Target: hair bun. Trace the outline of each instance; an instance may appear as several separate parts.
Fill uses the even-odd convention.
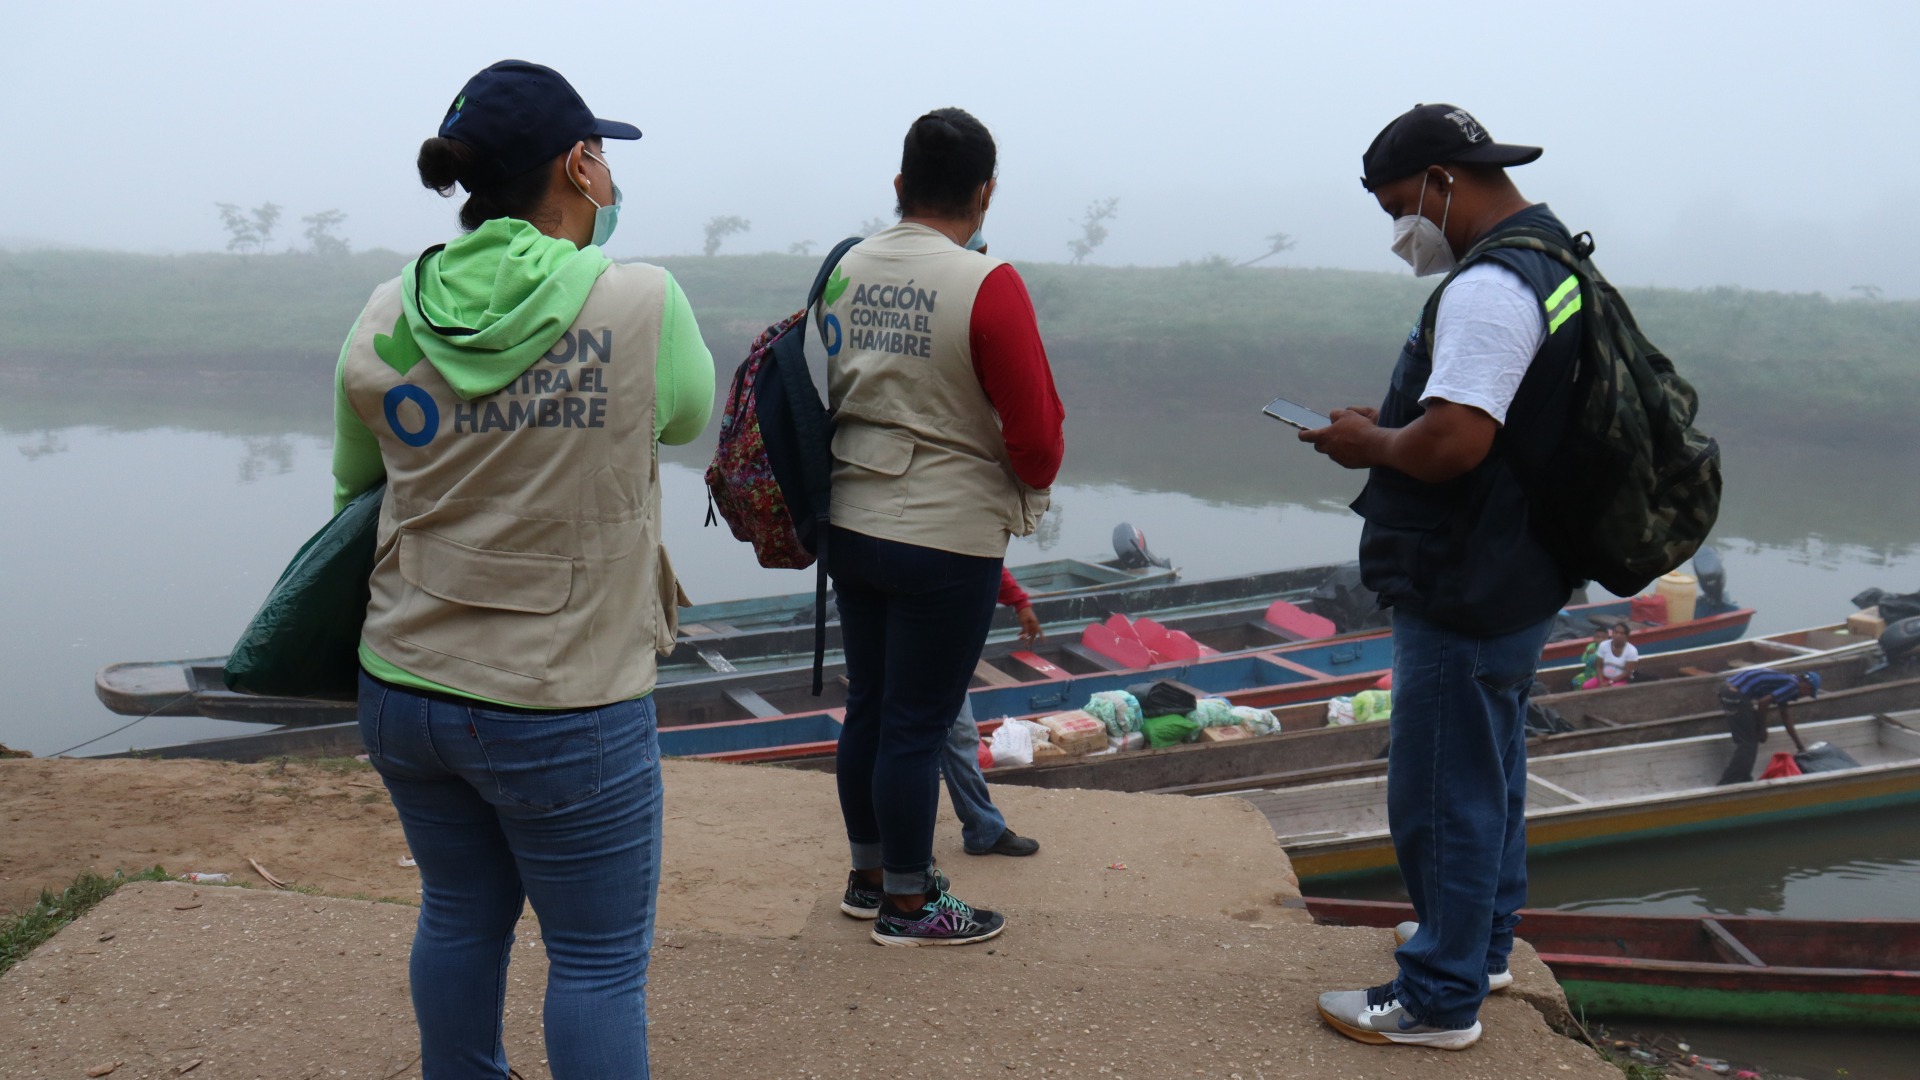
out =
[[[436,136],[422,141],[417,160],[417,169],[422,185],[444,195],[450,193],[455,184],[464,184],[472,174],[476,159],[471,148],[459,140]]]

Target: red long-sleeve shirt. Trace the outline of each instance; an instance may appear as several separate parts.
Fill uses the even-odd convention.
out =
[[[1020,587],[1011,571],[1003,567],[1003,571],[998,594],[998,603],[1018,610],[1031,606],[1030,598],[1027,592]]]
[[[1003,264],[987,274],[975,298],[970,323],[970,342],[975,373],[1000,418],[1002,433],[1016,475],[1031,488],[1050,488],[1058,472],[1064,453],[1064,408],[1057,394],[1032,302],[1023,282],[1012,266]],[[1007,603],[1004,587],[1012,579],[1003,579],[1002,603]]]

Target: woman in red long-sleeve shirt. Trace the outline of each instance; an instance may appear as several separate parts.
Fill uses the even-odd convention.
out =
[[[886,945],[966,944],[999,935],[1005,917],[958,900],[931,863],[941,749],[963,703],[991,621],[1009,536],[1030,534],[1044,510],[1063,453],[1063,416],[1029,297],[1015,270],[985,254],[980,234],[995,187],[996,148],[984,125],[960,109],[940,109],[918,118],[908,132],[895,185],[902,220],[850,249],[829,281],[817,318],[828,356],[829,396],[835,415],[832,528],[828,559],[840,610],[849,688],[836,772],[852,864],[841,907],[851,917],[875,919],[873,938]]]

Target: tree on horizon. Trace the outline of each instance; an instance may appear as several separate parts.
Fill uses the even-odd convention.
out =
[[[1082,235],[1066,243],[1072,254],[1071,264],[1080,265],[1108,238],[1109,232],[1104,223],[1117,217],[1118,197],[1110,197],[1104,200],[1097,200],[1089,205],[1081,222]]]
[[[348,242],[334,232],[345,220],[347,215],[336,209],[329,209],[301,218],[302,223],[308,227],[303,231],[312,254],[331,257],[348,255],[351,249]]]
[[[735,215],[722,215],[709,219],[704,226],[705,240],[702,253],[710,257],[716,255],[724,240],[730,235],[747,232],[751,229],[751,223],[748,219]]]
[[[245,212],[236,204],[220,202],[215,204],[229,237],[226,250],[239,251],[249,247],[256,253],[262,251],[270,239],[282,212],[282,207],[269,201]]]
[[[1295,247],[1295,242],[1289,234],[1282,232],[1269,235],[1266,239],[1269,245],[1268,250],[1262,254],[1237,265],[1247,267]]]

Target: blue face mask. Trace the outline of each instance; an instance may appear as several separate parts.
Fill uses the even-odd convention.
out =
[[[596,208],[594,231],[592,245],[604,246],[612,236],[616,228],[623,199],[621,190],[617,182],[613,184],[613,201],[611,205]]]
[[[612,185],[613,199],[610,204],[602,205],[576,183],[576,189],[596,207],[593,235],[590,244],[603,247],[610,239],[616,229],[620,210],[623,201],[622,194],[617,182]],[[606,167],[604,159],[590,151],[583,151],[586,155]]]
[[[964,246],[967,250],[977,252],[982,251],[986,246],[986,242],[984,239],[982,229],[976,229]]]

